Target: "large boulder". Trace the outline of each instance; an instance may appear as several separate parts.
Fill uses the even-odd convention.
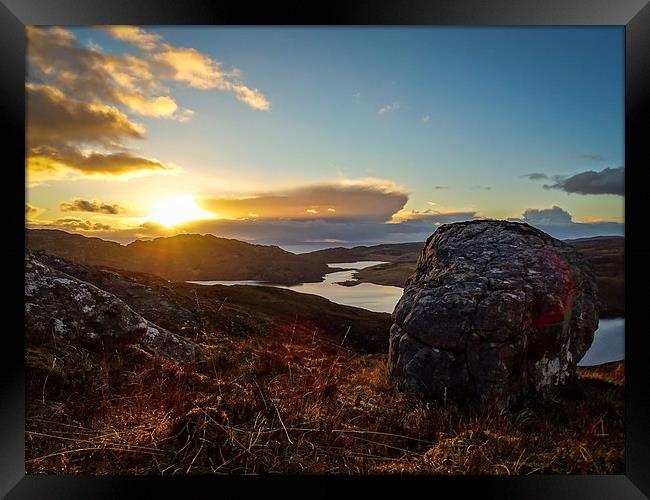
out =
[[[101,289],[94,285],[52,268],[36,259],[30,251],[25,251],[25,330],[27,336],[65,340],[85,345],[89,347],[111,347],[123,344],[138,344],[148,351],[178,363],[194,363],[204,360],[203,352],[199,346],[147,320],[133,310],[124,302],[113,294]]]
[[[428,239],[420,255],[414,274],[407,280],[403,294],[394,311],[389,344],[389,376],[392,384],[399,390],[428,399],[461,403],[472,401],[517,405],[528,395],[541,392],[565,382],[575,374],[576,364],[589,348],[598,325],[597,288],[589,262],[574,248],[526,224],[501,221],[481,220],[443,225]]]

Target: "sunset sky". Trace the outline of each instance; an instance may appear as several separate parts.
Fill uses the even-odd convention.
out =
[[[123,242],[184,232],[208,233],[254,242],[279,244],[287,249],[424,240],[441,223],[480,218],[523,220],[561,238],[623,233],[624,100],[624,28],[324,28],[116,27],[83,28],[28,28],[26,218],[29,227],[53,228]]]

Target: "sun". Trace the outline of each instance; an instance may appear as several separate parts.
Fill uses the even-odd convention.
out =
[[[196,203],[192,195],[186,194],[178,194],[161,199],[151,212],[148,220],[154,222],[170,227],[186,222],[202,219],[211,219],[215,218],[215,214],[202,209]]]

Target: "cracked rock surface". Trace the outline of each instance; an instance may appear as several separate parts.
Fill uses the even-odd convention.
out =
[[[513,406],[527,396],[563,383],[574,376],[576,364],[589,348],[598,325],[598,305],[596,284],[590,264],[574,247],[526,224],[502,221],[481,220],[443,225],[428,239],[418,261],[416,270],[406,283],[403,295],[394,310],[389,345],[389,378],[396,388],[407,393],[441,402],[490,401]]]
[[[94,285],[52,268],[35,258],[31,252],[26,250],[25,255],[25,335],[37,335],[63,339],[74,342],[105,347],[123,344],[138,344],[148,351],[179,363],[193,363],[203,360],[203,353],[199,346],[147,320],[133,310],[124,302],[114,295]]]

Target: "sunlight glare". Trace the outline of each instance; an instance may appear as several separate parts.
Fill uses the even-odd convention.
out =
[[[197,205],[192,195],[186,194],[180,194],[169,196],[159,201],[150,214],[148,220],[154,222],[170,227],[186,222],[203,219],[211,219],[215,218],[215,214],[202,209]]]

